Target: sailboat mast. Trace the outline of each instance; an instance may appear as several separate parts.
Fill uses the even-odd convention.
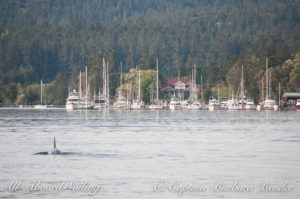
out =
[[[129,93],[128,84],[126,84],[126,99],[127,109],[129,106]],[[121,61],[121,63],[122,63],[122,62]]]
[[[241,83],[241,87],[242,101],[242,109],[244,109],[244,94],[245,96],[244,91],[244,67],[242,64],[242,74]]]
[[[139,87],[138,88],[139,92],[138,97],[138,101],[142,100],[141,99],[141,87],[140,82],[141,84],[140,79],[140,67],[139,70],[139,82],[138,80]]]
[[[80,101],[82,98],[82,85],[81,78],[82,74],[81,76],[81,70],[80,73],[80,78],[79,85],[79,89]]]
[[[194,70],[192,67],[192,73],[191,80],[192,78],[191,85],[191,100],[193,103],[194,99]]]
[[[193,101],[192,100],[192,87],[190,83],[189,94],[189,100]],[[192,71],[190,78],[191,79],[192,79],[193,73]]]
[[[136,100],[138,100],[139,91],[138,82],[138,67],[136,64]]]
[[[262,94],[262,102],[264,99],[264,77],[262,77],[262,92],[261,90]]]
[[[150,99],[151,104],[153,105],[153,81],[151,85]]]
[[[100,90],[100,86],[99,86],[98,99],[100,104],[100,97],[101,93]]]
[[[158,57],[157,60],[157,68],[156,81],[156,100],[158,103],[159,98],[159,94],[158,83]]]
[[[268,88],[269,92],[269,97],[271,100],[272,96],[271,83],[271,71],[269,71],[269,90]]]
[[[194,80],[195,86],[194,84],[195,87],[194,92],[195,92],[197,87],[196,76],[196,66],[194,63]],[[193,97],[196,96],[195,99],[197,100],[197,95],[195,95],[193,92]]]
[[[220,98],[219,85],[218,88],[218,100],[220,103]]]
[[[281,83],[279,81],[279,86],[278,99],[278,105],[279,109],[281,104],[280,103],[281,87]]]
[[[201,98],[202,102],[202,106],[204,104],[203,97],[203,87],[202,78],[202,74],[201,77],[201,96],[202,100]],[[204,108],[204,107],[203,106],[203,108]]]
[[[120,80],[120,87],[122,84],[122,62],[120,63],[121,67]]]
[[[181,101],[181,85],[179,85],[179,97]],[[180,70],[178,70],[178,84],[180,81]]]
[[[107,79],[106,74],[106,68],[105,59],[103,56],[103,76],[102,74],[103,82],[103,96],[106,101],[106,96],[107,98],[106,93],[106,77]]]
[[[90,82],[90,76],[88,76],[88,94],[91,94],[90,84],[91,80]]]
[[[109,87],[109,63],[107,60],[106,69],[106,87],[107,85],[106,89],[107,95],[108,107],[110,103],[110,94],[109,90],[110,92]]]
[[[41,100],[40,98],[41,103],[40,103],[42,106],[42,97],[43,99],[42,91],[42,87],[43,83],[41,79]]]
[[[269,94],[269,90],[268,92],[269,87],[269,83],[267,82],[269,82],[268,73],[268,58],[266,58],[266,100],[268,100]]]
[[[129,95],[130,99],[129,97],[131,103],[132,101],[132,84],[130,82],[130,85],[129,90],[130,88],[129,93]]]
[[[88,85],[87,74],[87,65],[86,68],[86,94],[85,99],[86,97],[85,103],[86,101],[86,107],[87,105],[87,101],[88,91],[88,87],[87,83]]]

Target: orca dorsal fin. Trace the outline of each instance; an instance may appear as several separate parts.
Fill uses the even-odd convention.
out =
[[[54,149],[56,149],[56,141],[54,136]]]

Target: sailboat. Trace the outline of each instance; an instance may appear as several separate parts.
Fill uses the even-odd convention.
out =
[[[119,110],[124,110],[128,109],[128,102],[127,98],[122,95],[122,91],[120,87],[120,90],[118,90],[118,98],[116,102],[115,102],[113,106],[114,106],[114,109]],[[120,86],[122,82],[122,64],[121,66],[121,70],[120,81]]]
[[[154,101],[152,101],[152,103],[149,107],[150,109],[155,110],[159,110],[163,109],[164,106],[162,102],[160,101],[159,100],[159,81],[158,77],[159,79],[158,73],[159,75],[158,66],[158,58],[156,61],[157,68],[156,75],[156,100]]]
[[[232,96],[227,102],[227,109],[230,110],[254,110],[255,108],[254,100],[251,98],[246,98],[245,94],[244,81],[244,66],[242,65],[241,81],[240,84],[238,91],[235,98],[232,94]]]
[[[131,108],[134,110],[142,110],[144,107],[144,103],[141,99],[141,81],[140,77],[141,73],[139,68],[138,72],[136,71],[138,73],[137,84],[137,96],[136,100],[133,101]]]
[[[81,100],[81,101],[78,106],[78,109],[85,110],[92,110],[94,108],[93,103],[88,94],[88,84],[87,75],[88,77],[87,66],[86,69],[86,73],[85,71],[86,79],[86,90],[85,88],[86,93],[84,97]]]
[[[122,92],[120,89],[118,92],[118,98],[116,102],[114,104],[114,109],[120,110],[124,110],[128,108],[127,105],[128,104],[127,101],[126,96],[125,98],[122,94]]]
[[[229,84],[229,96],[230,94],[231,92],[231,97],[230,95],[228,99],[227,98],[226,109],[229,110],[239,110],[239,104],[238,100],[234,97],[233,90],[231,90],[231,86]]]
[[[103,82],[103,91],[101,95],[100,88],[99,89],[98,98],[99,99],[95,100],[95,104],[94,108],[100,109],[109,108],[109,103],[110,105],[109,98],[109,76],[108,63],[105,62],[105,58],[103,58],[103,76],[102,74]]]
[[[43,83],[41,79],[41,87],[40,100],[40,104],[35,105],[34,108],[35,109],[46,109],[47,107],[47,105],[44,105],[43,102]]]
[[[194,70],[192,72],[192,83],[190,96],[191,100],[191,105],[190,103],[188,108],[192,110],[200,110],[202,108],[200,102],[199,104],[197,97],[197,93],[195,96],[195,89],[197,88],[196,77],[196,65],[194,65]]]
[[[268,66],[268,58],[266,58],[266,97],[262,104],[262,108],[265,110],[278,110],[278,106],[272,96],[271,85],[271,71],[269,71]],[[260,110],[260,104],[258,108],[257,106],[257,110]]]

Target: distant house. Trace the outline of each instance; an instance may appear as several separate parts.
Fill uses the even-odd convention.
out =
[[[190,92],[192,88],[191,87],[193,84],[192,80],[189,80],[184,78],[178,79],[179,78],[175,78],[173,79],[169,79],[167,84],[162,85],[161,90],[161,92],[165,95],[171,96],[175,93],[178,97],[183,98],[184,98],[188,97]],[[198,84],[193,88],[194,94],[194,98],[197,98],[198,94],[200,90],[200,84]]]
[[[300,93],[294,92],[287,92],[282,95],[283,107],[286,108],[290,109],[294,109],[296,105],[297,99],[300,99]]]

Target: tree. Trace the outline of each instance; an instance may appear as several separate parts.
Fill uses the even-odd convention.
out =
[[[27,86],[26,86],[24,90],[26,101],[29,104],[35,104],[39,103],[40,99],[40,85],[36,84],[31,84]]]
[[[14,102],[17,98],[18,91],[16,83],[10,83],[6,86],[5,93],[5,97],[9,102],[10,103],[14,103]]]
[[[293,68],[289,75],[290,79],[287,85],[288,89],[291,91],[296,92],[300,92],[300,52],[296,54],[294,59],[293,60]]]
[[[151,88],[154,87],[154,79],[155,81],[154,72],[151,70],[144,70],[142,73],[141,82],[142,98],[145,103],[149,103],[150,101]]]

